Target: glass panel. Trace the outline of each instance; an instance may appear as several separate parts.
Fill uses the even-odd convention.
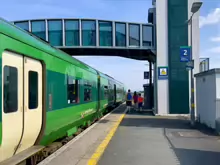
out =
[[[139,46],[140,44],[140,26],[136,24],[129,24],[129,45],[132,46]]]
[[[82,45],[85,46],[96,46],[96,22],[94,21],[82,21]]]
[[[56,46],[62,46],[63,41],[62,30],[62,21],[56,20],[54,21],[48,21],[48,38],[51,45]]]
[[[91,101],[92,99],[92,83],[87,80],[84,80],[84,101]]]
[[[18,22],[14,24],[19,27],[20,27],[20,28],[25,30],[28,31],[29,31],[29,23],[27,22]]]
[[[91,92],[92,94],[91,89],[92,88],[85,88],[84,91],[84,101],[91,101],[92,99]]]
[[[40,38],[43,38],[41,39],[46,40],[46,34],[45,30],[46,32],[45,28],[46,30],[45,25],[45,21],[33,21],[31,24],[31,29],[32,33]]]
[[[104,86],[104,98],[107,99],[108,99],[108,86]]]
[[[79,46],[79,21],[77,20],[68,20],[66,21],[65,22],[65,40],[66,46]]]
[[[76,80],[70,76],[68,76],[67,92],[68,96],[67,95],[68,99],[68,104],[74,103],[78,103],[78,98],[79,94],[77,93],[79,93],[78,84],[78,80]]]
[[[115,36],[116,40],[116,46],[126,46],[126,24],[122,23],[116,23],[115,25],[116,33],[115,31],[116,38]]]
[[[38,73],[34,71],[29,71],[29,89],[28,87],[29,95],[29,109],[36,109],[38,106]]]
[[[99,45],[102,46],[112,46],[112,22],[107,22],[99,21]]]
[[[152,46],[152,34],[153,36],[152,29],[153,29],[152,26],[143,25],[142,28],[142,37],[143,41],[142,42],[143,46]]]
[[[4,112],[7,113],[16,112],[18,108],[18,73],[17,68],[9,66],[5,66],[4,69],[4,92],[3,90],[4,96]]]

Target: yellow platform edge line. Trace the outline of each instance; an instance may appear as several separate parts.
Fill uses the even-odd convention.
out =
[[[96,165],[98,162],[100,158],[104,152],[110,141],[115,133],[117,129],[124,117],[126,112],[126,111],[125,109],[124,114],[122,114],[116,122],[116,124],[114,124],[109,132],[105,138],[102,142],[97,148],[96,150],[87,163],[89,165]]]

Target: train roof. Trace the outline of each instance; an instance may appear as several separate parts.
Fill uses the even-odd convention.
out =
[[[114,81],[122,85],[123,85],[123,83],[115,79],[107,74],[105,74],[105,75]]]
[[[23,42],[31,46],[39,49],[51,55],[64,60],[72,63],[78,67],[89,70],[90,71],[96,73],[97,71],[97,70],[79,60],[73,57],[72,57],[59,49],[52,46],[47,42],[41,39],[33,34],[22,29],[5,20],[1,18],[0,19],[0,33],[4,34],[11,37],[15,39]]]

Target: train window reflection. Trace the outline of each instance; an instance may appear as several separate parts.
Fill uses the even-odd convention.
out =
[[[92,99],[92,91],[90,87],[85,87],[84,92],[84,101],[91,101]]]
[[[29,71],[28,76],[29,74],[29,78],[28,87],[29,85],[28,89],[29,93],[28,99],[29,101],[29,109],[36,109],[38,106],[38,73],[34,71]]]
[[[104,86],[104,98],[107,99],[108,99],[108,86]]]
[[[9,113],[16,112],[18,108],[18,73],[17,68],[9,66],[5,66],[4,69],[4,89],[3,93],[4,97],[4,111],[5,113]]]
[[[79,96],[78,92],[79,94],[78,90],[78,87],[79,83],[78,85],[78,80],[75,80],[73,77],[69,76],[68,75],[67,90],[68,104],[74,103],[78,103],[78,94]]]

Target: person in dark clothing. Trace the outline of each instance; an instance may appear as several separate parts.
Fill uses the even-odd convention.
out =
[[[126,103],[128,112],[130,112],[130,111],[132,104],[132,97],[130,89],[129,89],[126,95]]]

